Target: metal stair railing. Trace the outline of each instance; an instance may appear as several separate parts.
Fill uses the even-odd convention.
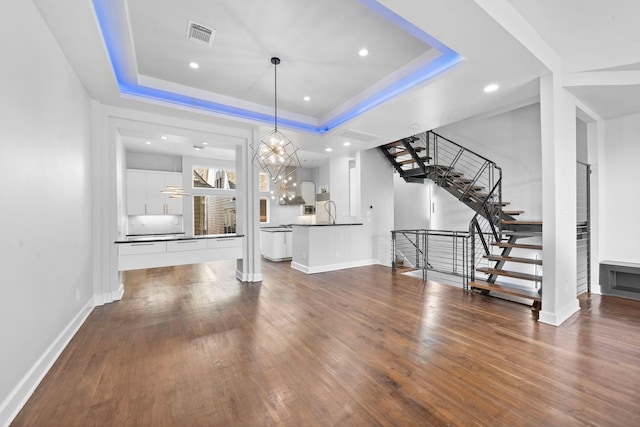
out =
[[[468,289],[468,279],[474,280],[476,268],[491,251],[491,243],[502,239],[502,170],[496,163],[432,131],[427,131],[402,140],[403,147],[410,156],[409,169],[404,169],[391,155],[387,154],[401,174],[413,170],[419,171],[452,194],[476,212],[470,223],[468,232],[440,230],[392,230],[393,250],[393,260],[392,265],[395,270],[397,255],[415,268],[424,268],[423,277],[426,281],[426,270],[430,268],[454,273],[463,272],[464,288]],[[451,256],[443,256],[441,249],[446,248],[447,244],[437,247],[436,240],[445,236],[454,242],[461,238],[465,239],[463,255],[459,257],[455,247],[449,248]],[[457,260],[464,258],[465,266],[458,266]],[[413,242],[407,248],[405,240]],[[450,262],[441,262],[441,259],[450,259]],[[410,250],[412,256],[406,256]],[[420,150],[420,158],[416,153]],[[412,240],[407,237],[412,235]]]
[[[464,231],[436,230],[417,229],[413,230],[392,230],[392,269],[396,271],[400,262],[413,268],[422,270],[422,279],[427,281],[429,271],[462,277],[463,287],[467,286],[470,273],[469,269],[471,249],[470,242],[470,234]]]
[[[476,270],[484,260],[484,256],[491,254],[491,243],[502,241],[502,233],[500,228],[502,212],[501,200],[499,200],[499,190],[501,187],[501,177],[491,190],[479,209],[471,220],[469,226],[470,244],[471,250],[470,263],[470,281],[475,280]],[[464,288],[468,290],[468,282]]]
[[[494,187],[496,182],[500,180],[502,173],[496,163],[432,131],[427,131],[425,135],[428,152],[431,158],[429,163],[435,171],[442,171],[441,176],[436,176],[435,182],[440,186],[449,186],[454,174],[462,174],[467,180],[459,183],[459,199],[464,201],[469,195],[474,193],[474,187],[483,187],[485,193]],[[493,197],[501,200],[501,188],[499,187]]]

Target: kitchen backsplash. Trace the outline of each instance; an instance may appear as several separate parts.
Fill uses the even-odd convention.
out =
[[[127,234],[151,234],[174,233],[180,233],[184,231],[183,224],[183,219],[181,215],[142,215],[138,216],[128,216],[128,229]]]

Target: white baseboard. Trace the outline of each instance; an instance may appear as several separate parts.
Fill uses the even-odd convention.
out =
[[[117,301],[121,300],[124,294],[124,287],[123,283],[120,283],[120,285],[118,289],[117,290],[112,292],[112,301]]]
[[[291,268],[301,271],[308,274],[312,274],[345,269],[378,264],[378,261],[375,259],[367,259],[365,260],[361,260],[342,263],[334,264],[330,264],[319,266],[310,267],[294,262],[291,263]]]
[[[32,367],[0,405],[0,426],[4,427],[8,427],[31,396],[46,374],[94,308],[94,297],[92,297],[50,345]]]
[[[246,274],[239,270],[236,270],[236,278],[241,281],[244,282],[258,282],[262,281],[262,274],[258,273],[254,274]]]
[[[581,309],[577,298],[566,305],[554,313],[542,310],[539,314],[539,318],[538,321],[542,323],[549,324],[553,326],[559,326],[570,317]]]

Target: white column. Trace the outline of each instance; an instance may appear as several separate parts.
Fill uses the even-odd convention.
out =
[[[599,118],[595,121],[588,124],[588,159],[590,164],[592,173],[590,182],[591,198],[591,235],[591,293],[601,294],[601,289],[599,281],[599,263],[602,259],[602,252],[601,244],[604,240],[601,235],[604,229],[600,224],[606,224],[604,204],[604,182],[603,177],[605,176],[604,165],[605,121]]]
[[[92,101],[91,107],[92,111],[92,187],[93,201],[92,205],[93,229],[94,296],[96,305],[100,305],[118,300],[122,297],[123,289],[120,275],[117,269],[117,250],[114,242],[117,238],[118,218],[117,212],[116,145],[116,131],[108,116],[106,108],[96,101]]]
[[[579,305],[576,295],[577,266],[576,243],[576,108],[572,98],[560,84],[558,75],[552,73],[540,79],[541,136],[543,209],[543,265],[542,306],[539,321],[558,326],[579,309]]]
[[[262,280],[261,269],[260,246],[259,199],[259,173],[252,163],[253,153],[250,147],[251,141],[256,139],[257,132],[253,132],[251,138],[246,144],[237,146],[236,151],[236,171],[237,177],[236,198],[237,220],[237,234],[244,234],[243,259],[237,260],[236,276],[240,281],[256,282]]]

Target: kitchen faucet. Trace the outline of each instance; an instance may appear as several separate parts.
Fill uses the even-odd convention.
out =
[[[329,200],[325,202],[324,207],[325,211],[329,214],[330,220],[330,224],[335,224],[336,219],[334,215],[331,212],[331,206],[333,206],[333,210],[336,215],[337,213],[337,208],[335,202],[331,200]]]

